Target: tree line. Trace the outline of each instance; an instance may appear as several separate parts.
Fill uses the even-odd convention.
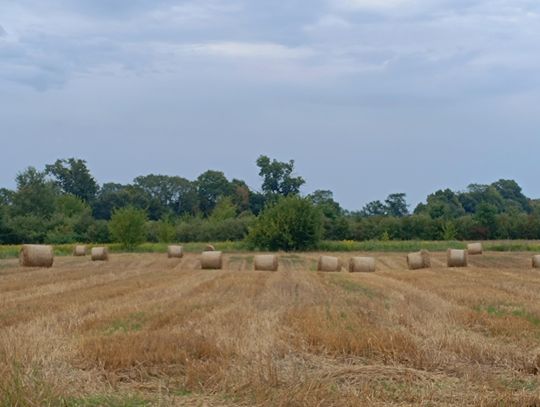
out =
[[[37,243],[111,242],[118,239],[117,223],[111,221],[123,210],[137,210],[143,240],[167,242],[178,241],[220,241],[245,239],[250,233],[255,246],[262,246],[261,239],[290,245],[290,237],[268,235],[267,231],[278,227],[282,230],[295,223],[315,239],[338,240],[400,240],[419,239],[423,240],[520,239],[540,239],[540,202],[526,197],[518,183],[512,180],[500,180],[488,185],[470,184],[465,191],[440,190],[429,195],[426,200],[411,211],[404,192],[391,194],[385,199],[371,202],[358,211],[345,211],[328,190],[319,190],[302,197],[300,191],[306,180],[294,173],[294,161],[281,162],[263,155],[256,160],[261,180],[260,191],[254,191],[241,179],[228,179],[222,171],[208,170],[192,181],[183,177],[153,174],[136,177],[130,184],[108,183],[98,184],[84,160],[74,158],[60,159],[40,170],[30,167],[17,174],[15,190],[0,188],[0,244]],[[310,222],[302,224],[298,219],[308,217]],[[281,222],[285,212],[289,215],[288,222]],[[300,233],[289,230],[290,236]]]

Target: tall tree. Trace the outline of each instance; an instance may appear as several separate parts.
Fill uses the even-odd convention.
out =
[[[368,203],[364,206],[360,212],[360,215],[365,217],[378,216],[386,216],[387,214],[387,208],[380,200],[376,200]]]
[[[529,199],[522,193],[522,189],[515,180],[509,180],[501,179],[491,185],[499,192],[499,193],[505,201],[505,211],[511,211],[515,209],[525,212],[530,213],[532,209]]]
[[[428,214],[431,218],[436,219],[442,218],[443,219],[451,219],[456,218],[465,214],[465,211],[461,203],[458,198],[458,195],[448,188],[444,190],[439,190],[427,197],[427,204],[419,204],[415,210],[415,214]]]
[[[107,183],[102,186],[96,198],[92,205],[93,214],[96,219],[104,220],[108,220],[112,217],[113,210],[130,206],[147,211],[151,206],[151,197],[142,188],[131,185],[125,185],[114,183]]]
[[[219,198],[223,196],[229,196],[231,192],[231,186],[223,172],[218,171],[208,170],[199,176],[196,182],[199,200],[200,208],[203,214],[207,216],[211,213],[216,205]]]
[[[95,197],[98,190],[98,185],[86,165],[86,161],[80,159],[70,158],[68,159],[59,159],[54,164],[46,165],[45,172],[50,175],[55,179],[55,183],[60,187],[63,192],[72,194],[87,202],[92,201]]]
[[[263,178],[262,189],[263,192],[268,195],[279,195],[286,196],[299,194],[300,188],[306,181],[300,176],[293,176],[294,168],[294,160],[290,160],[289,162],[280,162],[276,160],[270,160],[268,156],[261,155],[256,162],[257,166],[260,168],[259,175]]]
[[[151,218],[157,217],[162,218],[169,214],[181,215],[184,214],[194,214],[198,208],[198,201],[196,185],[192,182],[182,177],[150,174],[150,175],[137,177],[134,181],[134,186],[141,188],[150,197],[151,201],[152,212],[156,212]]]
[[[45,173],[39,171],[33,167],[29,167],[25,170],[16,175],[17,191],[11,196],[13,215],[33,215],[44,218],[49,218],[54,212],[56,199],[58,195],[55,187],[52,182],[47,180]]]
[[[408,209],[408,205],[406,201],[406,193],[395,193],[389,195],[385,201],[386,206],[388,215],[392,216],[399,217],[407,216],[409,213]]]

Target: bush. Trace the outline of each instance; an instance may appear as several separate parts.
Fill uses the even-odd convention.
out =
[[[114,211],[109,226],[113,241],[116,242],[121,243],[124,248],[131,249],[144,242],[146,235],[146,224],[147,218],[146,211],[132,207],[125,207]]]
[[[323,221],[321,212],[316,208],[310,200],[294,196],[279,199],[275,204],[263,210],[249,234],[248,239],[249,245],[255,248],[271,250],[283,250],[287,251],[298,250],[305,250],[315,248],[321,239],[323,226]]]

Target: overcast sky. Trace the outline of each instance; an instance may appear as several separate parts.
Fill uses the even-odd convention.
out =
[[[391,192],[405,192],[413,205],[443,186],[461,190],[471,183],[489,183],[501,178],[516,178],[528,196],[540,197],[539,165],[540,135],[540,6],[538,0],[234,0],[0,0],[0,186],[13,187],[15,174],[31,164],[39,168],[60,158],[76,157],[86,159],[98,182],[129,182],[138,175],[152,173],[179,175],[192,179],[207,169],[223,170],[228,177],[245,179],[254,189],[260,186],[255,159],[262,153],[281,160],[295,159],[297,172],[308,181],[303,192],[329,188],[347,209],[359,209],[368,201],[385,198]]]

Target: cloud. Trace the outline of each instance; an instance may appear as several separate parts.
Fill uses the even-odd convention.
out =
[[[281,44],[260,42],[262,43],[240,42],[213,42],[215,43],[197,44],[182,47],[187,50],[196,54],[203,54],[224,57],[246,58],[267,59],[302,59],[313,55],[313,51],[306,47],[288,47]]]
[[[6,36],[7,34],[7,33],[4,28],[0,25],[0,37]]]
[[[342,17],[330,14],[326,14],[319,18],[315,23],[307,24],[304,28],[305,31],[334,30],[346,29],[351,28],[352,24],[344,18]]]
[[[334,5],[338,7],[338,8],[354,10],[388,10],[409,5],[413,5],[417,2],[414,0],[332,0]]]

